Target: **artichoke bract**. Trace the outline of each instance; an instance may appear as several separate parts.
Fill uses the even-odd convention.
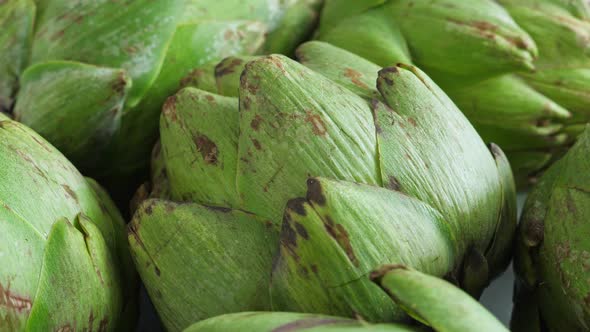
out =
[[[590,129],[587,128],[569,152],[552,166],[542,177],[527,199],[518,232],[518,241],[515,257],[515,269],[518,275],[512,326],[515,331],[590,331],[590,304],[589,300],[590,288],[590,247],[587,240],[590,229],[590,163],[588,157],[590,150]]]
[[[427,326],[438,332],[465,332],[477,329],[491,332],[508,330],[498,320],[470,296],[446,281],[419,272],[400,265],[394,266],[383,266],[371,274],[371,278],[379,284],[391,297],[402,308],[419,322],[421,326],[398,324],[369,324],[365,322],[339,317],[311,314],[276,312],[249,312],[228,314],[208,319],[190,326],[185,331],[189,332],[240,331],[289,331],[293,329],[303,329],[315,331],[387,331],[396,332],[425,331]]]
[[[415,67],[404,64],[383,69],[351,53],[325,43],[311,42],[296,50],[301,63],[279,55],[254,58],[228,57],[215,68],[215,83],[185,88],[166,101],[161,118],[161,143],[153,151],[153,186],[156,190],[138,207],[130,226],[129,240],[135,263],[165,326],[171,330],[181,330],[196,321],[231,312],[272,310],[317,313],[349,317],[361,317],[373,322],[402,320],[408,317],[369,277],[371,270],[383,264],[402,264],[431,275],[449,278],[476,297],[490,280],[507,266],[516,219],[514,182],[508,162],[497,145],[486,146],[464,116],[428,76]],[[327,67],[321,74],[316,67]]]
[[[316,16],[317,0],[204,1],[196,0],[143,0],[124,3],[109,1],[53,1],[11,0],[0,3],[0,49],[0,107],[5,110],[12,110],[15,118],[38,132],[61,151],[86,174],[97,178],[115,191],[126,183],[144,179],[141,170],[148,168],[150,150],[157,138],[159,113],[166,98],[181,88],[199,80],[203,72],[195,69],[204,64],[237,54],[266,53],[290,53],[312,31]]]
[[[126,242],[124,221],[105,191],[95,181],[83,177],[66,158],[42,138],[27,127],[0,114],[0,331],[36,330],[55,331],[93,330],[98,331],[125,330],[133,326],[135,317],[136,276]]]
[[[320,21],[317,38],[353,52],[383,67],[394,65],[399,62],[417,64],[444,90],[466,115],[486,142],[494,142],[502,146],[511,162],[518,184],[523,186],[535,181],[540,172],[567,150],[590,118],[590,17],[590,6],[585,0],[483,0],[463,1],[441,0],[429,1],[395,0],[353,1],[327,0]]]

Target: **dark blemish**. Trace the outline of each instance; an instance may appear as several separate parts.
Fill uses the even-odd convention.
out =
[[[349,235],[345,228],[340,224],[335,224],[330,216],[325,216],[324,219],[325,221],[324,225],[326,230],[336,241],[346,254],[349,260],[357,267],[359,266],[359,262],[355,254],[350,241]]]
[[[316,264],[312,264],[311,267],[312,272],[317,275],[318,273],[318,268]]]
[[[535,219],[525,223],[524,233],[526,241],[529,246],[536,246],[543,240],[544,236],[544,223],[540,220]]]
[[[320,183],[318,179],[314,178],[309,178],[307,181],[307,187],[308,187],[306,196],[307,198],[310,202],[314,202],[323,207],[326,203],[326,199],[323,193],[323,190]]]
[[[220,207],[214,206],[202,205],[209,210],[217,212],[226,213],[228,213],[232,211],[232,209],[230,208],[224,207]]]
[[[211,95],[207,94],[206,96],[205,94],[205,97],[207,100],[208,101],[212,104],[213,104],[217,103],[215,102],[215,98]]]
[[[388,74],[392,73],[393,74],[397,74],[398,72],[398,68],[396,67],[386,67],[388,68],[384,68],[379,71],[379,77],[383,79],[387,85],[392,86],[394,85],[394,82],[392,78],[388,77],[387,73]]]
[[[306,216],[305,204],[307,203],[305,199],[303,198],[294,198],[296,199],[292,199],[287,202],[287,208],[302,216]]]
[[[129,47],[125,47],[124,49],[127,54],[132,55],[138,52],[139,50],[139,48],[135,46],[127,46]]]
[[[397,264],[386,264],[373,271],[369,274],[369,279],[374,282],[379,283],[383,276],[389,272],[395,270],[408,270],[408,269],[405,265]]]
[[[161,273],[160,269],[158,267],[154,266],[154,270],[156,275],[159,277],[160,277]]]
[[[410,123],[413,127],[417,127],[417,123],[415,119],[411,117],[410,117],[408,118],[407,119],[408,123]]]
[[[570,243],[564,243],[556,246],[556,254],[559,259],[559,261],[565,260],[569,258],[571,254],[571,248],[569,244]]]
[[[260,125],[263,120],[263,118],[259,115],[257,114],[251,122],[250,125],[253,130],[258,131],[260,127]]]
[[[352,83],[361,88],[368,89],[368,86],[359,79],[363,76],[363,75],[359,72],[351,68],[345,68],[344,76],[350,79]]]
[[[306,240],[310,238],[309,237],[308,233],[306,229],[301,223],[295,222],[295,227],[297,232],[300,236]]]
[[[325,124],[321,118],[318,114],[312,114],[312,112],[310,111],[306,111],[307,115],[305,119],[305,121],[311,124],[312,124],[312,130],[315,135],[320,136],[324,136],[327,132]]]
[[[194,138],[194,142],[197,149],[200,152],[205,163],[211,165],[217,165],[218,161],[218,150],[216,144],[212,141],[205,135],[199,135]]]
[[[309,318],[305,319],[302,319],[285,324],[275,328],[270,332],[292,332],[304,330],[326,325],[345,324],[350,325],[350,320],[343,318]]]
[[[194,69],[181,79],[179,83],[180,84],[180,88],[183,88],[189,86],[198,85],[200,78],[206,74],[203,69]]]
[[[276,67],[280,69],[283,74],[287,73],[286,72],[280,59],[276,56],[271,55],[267,57],[268,60],[274,64],[275,64]]]
[[[76,194],[68,185],[62,184],[62,188],[66,191],[67,195],[68,196],[75,201],[78,202],[78,198]]]
[[[291,218],[287,210],[284,215],[281,229],[281,233],[280,242],[282,247],[297,261],[299,260],[299,256],[296,251],[297,245],[297,235],[295,231],[291,225]]]
[[[261,150],[262,148],[260,142],[256,139],[251,139],[254,146],[257,150]]]
[[[98,332],[107,332],[108,330],[108,318],[106,317],[100,321]]]
[[[240,110],[244,110],[245,111],[250,109],[251,105],[251,98],[249,96],[245,96],[245,97],[241,99],[241,106]]]
[[[22,296],[17,295],[11,292],[10,287],[10,282],[5,288],[1,283],[0,285],[0,307],[6,308],[10,311],[15,311],[19,313],[26,312],[30,312],[32,307],[32,302],[29,298]]]
[[[163,113],[166,117],[170,118],[171,121],[175,122],[178,120],[176,112],[176,108],[177,96],[175,95],[171,95],[173,96],[168,97],[163,106]]]
[[[388,176],[388,182],[386,188],[389,189],[396,191],[401,191],[401,186],[398,179],[396,177],[392,176]]]
[[[61,326],[54,331],[56,332],[73,332],[76,330],[70,325],[72,324],[68,323],[66,324]]]
[[[309,273],[306,267],[301,265],[301,266],[298,267],[298,271],[304,278],[308,278],[309,277]]]
[[[241,66],[244,62],[240,59],[238,58],[234,58],[229,61],[229,59],[227,59],[221,62],[215,69],[215,76],[219,78],[220,77],[230,74],[234,73],[237,67]]]

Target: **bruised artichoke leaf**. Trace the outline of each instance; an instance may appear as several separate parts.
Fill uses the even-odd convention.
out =
[[[529,70],[534,68],[533,61],[537,54],[536,45],[527,33],[519,27],[505,10],[495,2],[486,0],[462,1],[447,0],[425,1],[401,0],[389,2],[386,11],[397,22],[411,49],[414,63],[425,69],[431,69],[456,76],[475,76],[483,78],[515,70]]]
[[[439,213],[426,204],[400,193],[378,187],[321,178],[312,178],[307,181],[308,190],[306,199],[296,199],[289,202],[283,222],[279,260],[273,270],[273,309],[322,313],[349,316],[353,312],[370,321],[389,321],[403,317],[382,292],[371,284],[367,276],[374,266],[389,263],[407,264],[427,273],[442,276],[451,270],[456,259],[453,236],[447,224]]]
[[[410,63],[412,59],[404,36],[395,22],[381,7],[342,20],[332,27],[325,29],[318,35],[318,39],[342,48],[354,53],[381,66],[390,66],[400,62],[406,63]]]
[[[521,79],[513,75],[503,75],[465,87],[446,89],[447,93],[469,119],[473,119],[473,122],[490,126],[496,126],[506,129],[516,130],[523,133],[539,135],[551,135],[563,128],[563,122],[572,117],[570,112],[546,96],[538,92]],[[484,140],[494,141],[493,137],[484,137]]]
[[[7,206],[4,202],[0,201],[0,229],[4,240],[0,242],[0,267],[0,319],[0,330],[9,331],[20,331],[24,330],[36,293],[38,285],[38,277],[40,273],[43,260],[43,253],[46,241],[44,236]]]
[[[210,205],[226,207],[238,207],[238,199],[235,181],[236,174],[239,128],[238,99],[221,96],[192,88],[185,88],[175,95],[169,98],[164,107],[161,118],[161,138],[164,160],[171,189],[172,199],[179,201],[192,201]]]
[[[460,289],[444,280],[401,265],[382,266],[371,275],[372,279],[386,291],[396,303],[413,317],[421,322],[432,327],[437,332],[465,332],[477,330],[494,332],[499,331],[508,331],[501,322],[500,322],[478,302]]]
[[[239,313],[227,314],[209,319],[192,325],[184,331],[187,332],[223,332],[228,331],[259,332],[308,330],[316,332],[361,332],[365,331],[370,332],[415,332],[422,331],[422,329],[398,324],[371,324],[361,321],[339,317],[305,313],[275,312],[243,312]]]
[[[54,223],[47,241],[38,288],[27,325],[27,329],[56,330],[80,329],[95,330],[114,330],[118,327],[122,305],[122,286],[119,282],[114,258],[102,236],[100,230],[90,221],[82,216],[78,216],[74,225],[64,218]]]
[[[195,204],[179,204],[158,200],[147,200],[141,205],[130,226],[129,240],[137,267],[152,299],[167,329],[177,331],[185,328],[195,321],[226,313],[248,310],[270,310],[268,289],[272,261],[277,245],[277,232],[271,223],[247,213],[236,210],[213,208]]]
[[[499,208],[502,198],[502,189],[498,179],[498,173],[494,159],[472,126],[452,102],[428,77],[415,67],[403,65],[380,70],[377,86],[388,106],[378,102],[373,102],[379,148],[380,166],[384,185],[417,198],[437,209],[446,219],[456,237],[457,251],[460,257],[470,245],[484,252],[495,230]]]
[[[363,183],[381,185],[376,160],[376,143],[372,116],[365,100],[321,75],[283,56],[272,55],[249,62],[241,77],[240,96],[240,132],[238,170],[238,191],[243,201],[243,208],[273,220],[280,220],[286,202],[291,198],[301,196],[305,193],[305,180],[310,176],[321,176]]]
[[[45,4],[43,11],[36,20],[36,27],[31,58],[32,64],[52,60],[65,59],[125,70],[133,80],[134,84],[126,103],[127,107],[136,105],[149,88],[159,73],[170,40],[175,30],[184,6],[184,0],[141,0],[123,4],[106,0],[70,3],[72,2],[52,1]]]
[[[42,63],[28,68],[21,77],[21,86],[14,112],[16,118],[40,134],[63,152],[68,158],[81,167],[88,169],[94,167],[101,157],[101,153],[110,143],[114,132],[119,129],[121,114],[127,94],[132,85],[131,80],[123,70],[99,67],[73,62],[56,61]],[[89,149],[96,152],[91,156],[87,153]]]
[[[375,85],[377,74],[381,67],[343,49],[331,45],[327,43],[316,41],[312,41],[301,45],[296,52],[297,57],[301,64],[323,75],[337,83],[345,87],[360,96],[369,99],[380,97]]]
[[[9,110],[12,105],[14,96],[18,86],[19,76],[26,65],[28,60],[31,44],[35,14],[35,4],[33,0],[13,0],[0,2],[0,30],[2,30],[2,34],[0,34],[0,68],[0,110]]]

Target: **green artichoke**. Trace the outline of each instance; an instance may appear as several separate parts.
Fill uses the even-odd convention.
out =
[[[316,16],[317,0],[259,0],[246,2],[235,0],[214,1],[190,0],[142,0],[122,2],[106,0],[63,1],[8,0],[0,2],[0,76],[0,108],[12,111],[14,117],[39,133],[59,149],[86,174],[94,176],[110,188],[127,187],[121,183],[143,180],[142,170],[148,167],[150,150],[157,138],[159,113],[166,98],[182,87],[199,80],[203,73],[195,68],[231,55],[274,52],[289,53],[312,31]]]
[[[464,116],[428,76],[413,66],[401,65],[384,69],[348,52],[325,43],[311,42],[297,49],[301,64],[280,55],[252,58],[229,57],[215,67],[215,81],[183,89],[165,102],[161,118],[161,143],[153,150],[153,193],[143,186],[138,197],[150,197],[139,205],[130,226],[129,240],[135,263],[165,326],[170,330],[182,330],[198,320],[240,311],[293,311],[362,318],[372,322],[403,320],[408,317],[369,277],[371,270],[383,264],[402,264],[431,275],[449,278],[475,297],[508,264],[516,218],[514,181],[508,162],[497,145],[486,146]]]
[[[384,67],[400,62],[416,64],[432,77],[460,108],[487,142],[495,142],[504,148],[513,168],[519,185],[525,185],[536,179],[539,173],[568,148],[590,118],[590,10],[590,6],[586,0],[477,0],[465,1],[443,0],[374,0],[370,1],[338,0],[326,0],[318,31],[317,38],[353,52]]]
[[[248,312],[233,314],[228,314],[208,319],[190,326],[185,332],[248,331],[256,332],[273,331],[290,331],[294,329],[303,329],[321,332],[326,331],[409,332],[426,331],[424,324],[438,332],[467,332],[476,329],[490,332],[507,330],[499,321],[472,298],[446,281],[407,268],[403,266],[385,266],[371,275],[391,297],[395,301],[411,316],[415,318],[423,326],[395,324],[369,324],[365,322],[338,317],[313,314],[270,312]]]
[[[519,276],[512,325],[515,331],[590,331],[590,246],[588,242],[590,210],[590,129],[586,129],[571,150],[542,176],[537,186],[531,192],[526,202],[518,234],[518,242],[515,260],[516,271]]]
[[[125,240],[125,224],[120,214],[106,193],[97,183],[84,177],[56,149],[27,127],[0,114],[0,204],[0,323],[0,331],[96,331],[127,330],[134,324],[135,314],[136,277]]]

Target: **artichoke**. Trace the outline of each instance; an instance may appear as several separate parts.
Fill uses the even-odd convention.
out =
[[[137,197],[148,198],[139,203],[129,229],[129,240],[134,262],[167,330],[182,330],[197,321],[224,314],[245,311],[289,311],[362,318],[374,323],[407,319],[405,312],[368,278],[374,268],[383,264],[402,264],[422,272],[451,280],[476,297],[493,277],[504,269],[510,259],[512,236],[516,226],[515,189],[512,173],[504,154],[496,145],[486,146],[465,117],[429,77],[415,67],[402,64],[384,69],[358,56],[325,43],[310,42],[297,49],[301,64],[278,54],[264,57],[229,57],[216,66],[214,81],[181,90],[165,102],[161,117],[161,142],[153,152],[152,190],[142,186]]]
[[[552,166],[542,177],[527,199],[518,233],[518,242],[515,260],[515,268],[518,275],[517,292],[512,324],[515,331],[590,331],[590,247],[587,240],[590,229],[590,162],[590,129],[586,129],[569,152]]]
[[[391,297],[395,301],[419,322],[430,327],[435,331],[462,332],[473,331],[477,326],[477,329],[490,332],[507,330],[499,321],[472,298],[446,281],[416,271],[403,266],[385,266],[376,271],[371,275]],[[399,332],[426,331],[425,327],[396,324],[377,324],[371,325],[365,322],[338,317],[313,314],[270,312],[243,312],[245,313],[229,314],[208,319],[190,326],[185,332],[246,331],[289,331],[293,328],[311,329],[315,331],[366,331]]]
[[[443,0],[376,0],[359,2],[350,0],[327,0],[322,13],[317,38],[353,52],[384,67],[400,62],[416,64],[432,77],[460,108],[487,142],[495,142],[503,147],[513,167],[518,184],[523,186],[534,181],[543,170],[569,147],[590,117],[590,6],[585,0],[479,0],[465,1]]]
[[[127,330],[134,323],[135,307],[136,277],[125,240],[125,224],[120,214],[104,190],[94,181],[84,177],[56,149],[27,127],[0,114],[0,235],[0,330],[5,331],[93,331]]]
[[[0,2],[0,49],[0,108],[12,111],[14,117],[39,133],[59,149],[85,173],[97,178],[111,188],[124,190],[127,182],[134,183],[144,178],[142,171],[148,167],[150,150],[157,138],[159,113],[166,98],[182,87],[198,81],[204,72],[195,69],[204,64],[232,55],[262,52],[290,53],[312,30],[316,15],[317,0],[259,0],[246,2],[235,0],[212,1],[192,0],[139,0],[122,3],[107,0],[59,1],[8,0]]]

